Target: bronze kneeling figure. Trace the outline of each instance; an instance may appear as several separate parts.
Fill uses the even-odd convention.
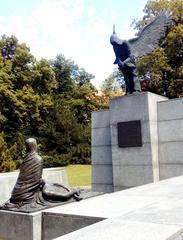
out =
[[[43,163],[42,157],[38,155],[37,148],[37,143],[34,138],[30,138],[25,141],[27,153],[20,167],[20,171],[15,185],[12,191],[10,199],[0,207],[0,209],[10,210],[14,210],[22,208],[29,209],[33,209],[40,208],[40,206],[50,206],[51,203],[56,203],[66,201],[72,198],[78,201],[82,199],[80,196],[80,190],[72,190],[65,186],[61,184],[53,183],[47,183],[42,179]]]

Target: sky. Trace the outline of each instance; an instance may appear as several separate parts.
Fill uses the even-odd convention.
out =
[[[8,36],[15,35],[18,39],[20,43],[25,42],[31,52],[38,60],[42,58],[51,59],[55,59],[56,55],[62,54],[68,59],[72,59],[80,68],[84,68],[87,72],[92,74],[96,77],[91,81],[98,89],[101,84],[112,72],[114,68],[113,62],[115,58],[112,47],[109,40],[112,33],[113,24],[115,24],[118,36],[122,39],[128,39],[134,37],[135,32],[131,26],[132,20],[136,18],[138,19],[143,16],[143,9],[148,0],[60,0],[0,0],[0,35],[6,35]]]

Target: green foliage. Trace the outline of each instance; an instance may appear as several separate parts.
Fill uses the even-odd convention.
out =
[[[15,36],[9,37],[3,36],[0,40],[0,132],[5,132],[0,144],[4,146],[1,151],[0,171],[10,171],[16,168],[22,155],[24,148],[24,142],[27,137],[35,137],[40,145],[40,150],[44,158],[44,164],[46,167],[63,166],[78,163],[86,164],[90,163],[91,125],[91,112],[105,107],[105,102],[103,98],[98,95],[96,90],[90,82],[93,76],[77,66],[74,62],[66,58],[62,55],[58,55],[55,60],[50,61],[43,59],[37,61],[31,53],[29,48],[24,44],[20,44]],[[13,46],[11,55],[3,54],[3,49],[7,49],[11,44]]]
[[[16,144],[9,148],[7,147],[7,143],[5,142],[3,137],[1,133],[0,138],[0,172],[3,172],[12,171],[16,169],[16,165],[15,161],[17,156],[16,155]]]
[[[121,81],[122,77],[118,70],[114,70],[112,74],[102,82],[101,88],[102,92],[108,101],[112,98],[116,96],[122,95],[123,93],[122,87],[124,83]]]
[[[54,155],[52,153],[48,156],[44,156],[43,154],[42,158],[43,156],[44,167],[56,167],[67,166],[70,162],[70,154]]]
[[[183,96],[183,17],[182,19],[183,5],[182,0],[153,0],[147,2],[144,11],[145,14],[142,20],[138,21],[134,21],[136,29],[140,29],[149,21],[161,11],[165,9],[172,13],[172,24],[169,26],[168,31],[166,36],[160,40],[159,48],[155,49],[151,54],[140,59],[138,59],[137,64],[140,76],[144,79],[147,74],[150,76],[150,86],[149,90],[156,93],[168,96],[166,97],[174,98]]]
[[[168,92],[169,90],[169,96],[171,96],[171,98],[176,98],[177,96],[182,97],[183,97],[183,79],[177,79],[172,81],[171,81],[169,85]]]
[[[62,93],[67,92],[73,90],[73,89],[75,86],[74,76],[78,69],[78,66],[74,64],[74,62],[69,59],[67,59],[62,55],[57,55],[56,59],[51,61],[51,64],[56,76],[56,78],[58,82],[57,93]]]
[[[172,73],[172,69],[168,62],[167,54],[166,54],[164,49],[160,48],[157,48],[150,54],[140,59],[138,59],[137,64],[137,66],[139,71],[139,75],[142,76],[148,73],[151,77],[149,90],[156,93],[161,94],[159,95],[164,94],[165,88],[164,84],[167,83],[165,84],[169,83],[166,81],[165,83],[165,71],[167,75]],[[163,79],[164,81],[161,80]]]
[[[57,86],[57,82],[55,78],[55,74],[53,70],[50,66],[50,64],[47,60],[43,59],[41,59],[34,67],[34,75],[32,79],[32,86],[35,91],[40,94],[50,94],[55,90]]]
[[[172,29],[173,30],[169,32],[165,41],[165,50],[167,54],[169,60],[172,67],[172,68],[183,67],[183,23],[181,24],[179,24]],[[175,72],[175,76],[180,73],[179,70],[181,69],[176,69]]]

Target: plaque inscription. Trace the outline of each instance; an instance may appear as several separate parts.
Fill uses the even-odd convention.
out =
[[[141,147],[142,145],[141,125],[141,121],[139,120],[134,121],[122,122],[117,123],[118,139],[118,146],[122,148],[129,147]]]

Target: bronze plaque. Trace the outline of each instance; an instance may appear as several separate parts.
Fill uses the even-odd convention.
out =
[[[121,122],[117,123],[118,137],[118,146],[122,148],[129,147],[141,147],[142,145],[141,125],[141,124],[140,120],[137,120],[135,121]]]

